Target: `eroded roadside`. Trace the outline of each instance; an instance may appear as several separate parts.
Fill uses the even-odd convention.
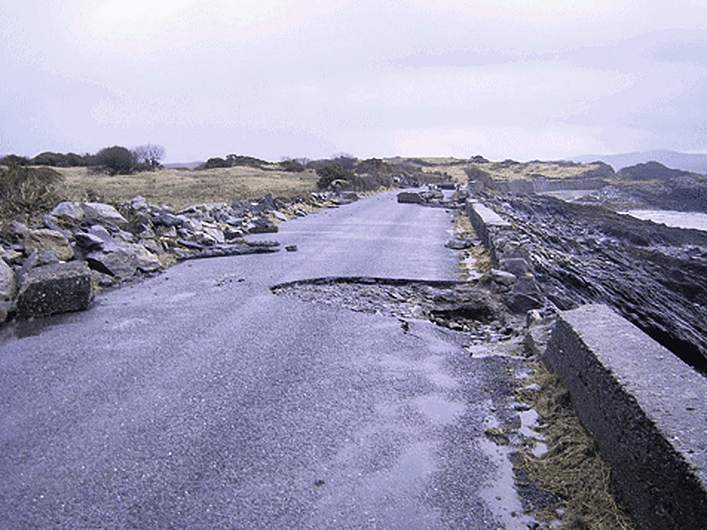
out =
[[[595,443],[573,412],[569,395],[557,378],[544,367],[539,358],[556,317],[551,305],[522,314],[514,313],[507,308],[507,278],[491,269],[492,258],[482,244],[472,244],[458,250],[460,277],[458,282],[438,282],[373,278],[322,278],[276,285],[271,289],[274,294],[317,304],[324,304],[359,312],[378,314],[398,319],[404,332],[413,332],[416,321],[430,321],[444,329],[469,357],[457,360],[453,363],[473,371],[474,365],[494,365],[495,379],[482,388],[476,407],[485,418],[480,444],[483,451],[498,467],[496,483],[487,487],[486,500],[496,516],[510,527],[519,524],[535,529],[565,528],[622,529],[636,527],[611,493],[610,468],[600,457]],[[457,240],[478,241],[465,215],[458,213],[454,228]],[[517,491],[520,508],[511,500]]]

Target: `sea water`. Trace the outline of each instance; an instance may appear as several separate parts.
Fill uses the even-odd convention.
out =
[[[707,213],[673,211],[665,210],[630,210],[619,213],[627,214],[642,220],[648,220],[671,227],[696,229],[698,230],[707,231]]]

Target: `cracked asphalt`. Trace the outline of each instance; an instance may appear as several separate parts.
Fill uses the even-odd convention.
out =
[[[522,425],[513,397],[514,380],[524,374],[524,362],[512,344],[488,344],[471,356],[467,336],[419,319],[353,311],[345,307],[272,294],[272,285],[314,278],[348,276],[426,280],[457,280],[457,253],[443,246],[451,236],[452,213],[444,209],[397,203],[392,192],[285,223],[269,238],[298,248],[297,252],[204,259],[182,263],[161,275],[99,296],[91,310],[11,325],[2,330],[0,356],[0,528],[81,528],[486,529],[533,527],[515,488],[507,448],[490,440],[483,431],[502,425]]]

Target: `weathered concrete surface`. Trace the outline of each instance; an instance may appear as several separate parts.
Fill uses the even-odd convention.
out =
[[[85,310],[92,300],[93,295],[90,270],[84,262],[72,262],[47,265],[31,269],[22,277],[16,303],[16,310],[20,316],[27,317]]]
[[[613,477],[640,527],[650,529],[707,529],[707,380],[627,321],[604,305],[587,305],[574,310],[563,312],[554,329],[544,357],[545,361],[561,378],[571,393],[576,410],[582,421],[595,437],[604,457],[613,467]]]
[[[511,224],[500,216],[494,211],[478,201],[469,201],[467,204],[467,213],[474,229],[479,237],[484,243],[491,253],[493,258],[497,263],[497,258],[494,251],[493,237],[496,230],[501,230],[510,228]]]

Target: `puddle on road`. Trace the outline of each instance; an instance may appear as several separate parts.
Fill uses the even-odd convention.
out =
[[[548,450],[544,437],[533,428],[538,425],[537,421],[539,417],[538,413],[534,409],[523,411],[518,412],[521,422],[521,426],[518,432],[520,435],[532,441],[531,448],[532,454],[537,458],[541,458]]]
[[[181,302],[185,300],[187,300],[196,296],[196,292],[182,292],[184,293],[179,293],[171,296],[165,300],[166,303],[171,302]]]
[[[392,355],[385,355],[381,357],[380,363],[384,368],[400,371],[406,370],[419,372],[435,385],[447,389],[455,388],[459,382],[451,376],[444,370],[443,365],[446,360],[445,357],[437,355],[429,356],[420,361],[411,360]]]
[[[423,414],[431,422],[436,425],[443,425],[452,423],[455,419],[465,411],[466,407],[464,404],[447,400],[438,396],[421,396],[414,399],[413,403],[417,410]]]
[[[480,448],[495,466],[495,472],[489,477],[488,481],[480,490],[480,496],[485,501],[496,518],[503,522],[505,528],[532,528],[536,521],[525,514],[516,488],[514,471],[510,456],[513,450],[512,445],[494,442],[490,439],[482,437],[478,439]],[[485,429],[499,429],[499,424],[495,417],[491,416],[486,418]]]

